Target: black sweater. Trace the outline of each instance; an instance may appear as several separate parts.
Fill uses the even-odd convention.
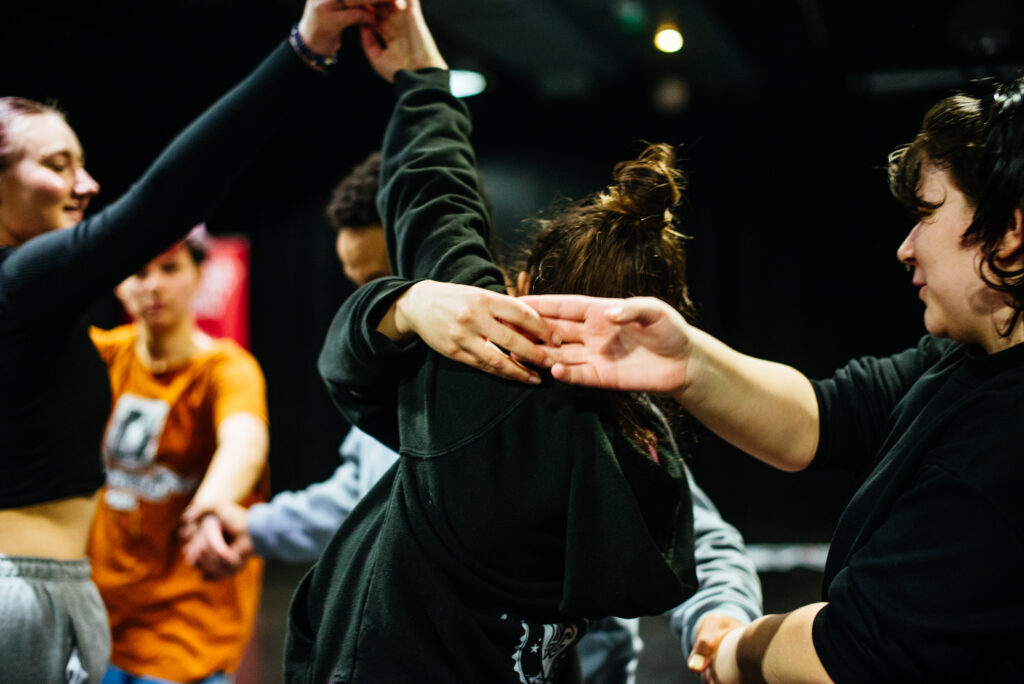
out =
[[[229,93],[175,139],[131,190],[104,210],[69,229],[45,233],[17,247],[0,247],[0,508],[12,508],[94,493],[104,482],[99,453],[101,437],[111,404],[107,370],[88,337],[85,313],[94,300],[167,247],[209,214],[274,132],[301,110],[323,79],[305,66],[283,42],[249,78]]]
[[[1024,635],[1024,586],[1019,577],[1024,560],[1024,458],[1024,344],[989,356],[977,349],[926,336],[917,347],[887,359],[867,358],[852,362],[829,380],[814,383],[821,410],[821,441],[813,468],[842,468],[866,478],[838,523],[826,568],[824,597],[830,604],[819,613],[813,628],[814,645],[827,671],[836,682],[1024,682],[1024,656],[1019,646]]]
[[[334,318],[319,364],[334,401],[351,420],[401,452],[400,460],[347,519],[292,601],[285,679],[296,682],[569,682],[579,677],[568,656],[585,629],[585,618],[657,614],[683,601],[696,587],[692,556],[692,506],[679,456],[664,433],[656,464],[608,421],[599,393],[546,380],[536,387],[505,381],[451,361],[416,345],[398,348],[374,330],[380,315],[410,283],[395,277],[372,283],[355,293]],[[428,70],[396,76],[399,99],[385,139],[382,205],[398,273],[503,289],[503,281],[486,248],[487,218],[477,187],[466,110],[447,93],[447,73]]]

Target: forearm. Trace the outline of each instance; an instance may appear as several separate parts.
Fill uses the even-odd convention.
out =
[[[792,367],[741,354],[703,331],[691,329],[692,352],[688,364],[688,384],[672,395],[690,413],[713,432],[738,448],[777,468],[785,470],[801,470],[811,462],[817,449],[819,424],[818,403],[812,387],[807,377]]]
[[[208,508],[225,501],[240,503],[250,494],[260,478],[266,466],[269,441],[266,423],[258,416],[240,413],[226,417],[218,428],[218,445],[205,475],[192,500],[192,508]]]
[[[761,586],[754,564],[746,553],[742,536],[737,529],[725,521],[706,494],[696,483],[691,472],[687,469],[691,498],[693,502],[694,551],[698,581],[698,590],[694,595],[671,612],[671,628],[680,637],[684,654],[699,655],[705,659],[697,661],[697,668],[712,657],[722,635],[734,627],[748,624],[763,614]]]
[[[421,278],[483,286],[503,286],[503,274],[494,264],[487,245],[491,229],[488,214],[479,187],[473,150],[469,142],[471,124],[465,105],[450,95],[446,72],[427,70],[415,72],[404,71],[395,76],[398,99],[385,136],[378,205],[387,230],[388,252],[395,273],[407,278]]]
[[[269,503],[254,505],[249,511],[248,530],[257,553],[267,558],[277,558],[291,562],[303,562],[315,560],[359,500],[359,462],[355,460],[341,464],[329,479],[298,491],[278,493]]]
[[[307,68],[283,42],[242,82],[222,97],[171,142],[128,193],[91,220],[71,229],[84,232],[76,240],[83,245],[91,245],[81,266],[83,276],[104,281],[98,292],[108,290],[143,263],[185,235],[195,224],[208,218],[241,175],[251,167],[251,162],[297,114],[313,104],[316,94],[324,91],[324,79]]]
[[[815,616],[826,604],[817,602],[783,615],[770,615],[759,619],[743,629],[732,632],[723,639],[716,662],[716,672],[726,681],[775,684],[831,684],[832,680],[822,665],[813,645],[812,629]]]

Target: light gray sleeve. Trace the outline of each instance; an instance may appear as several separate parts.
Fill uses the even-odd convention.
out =
[[[264,504],[255,504],[249,510],[247,525],[256,553],[266,558],[298,563],[315,561],[335,532],[365,493],[371,488],[397,459],[398,455],[361,431],[352,429],[338,450],[342,462],[330,478],[298,491],[281,492]]]
[[[723,613],[747,623],[761,616],[763,612],[761,586],[753,563],[746,553],[742,536],[736,528],[724,521],[708,497],[696,484],[691,473],[687,472],[694,507],[695,557],[699,585],[697,593],[671,612],[671,625],[674,633],[680,637],[685,659],[692,650],[697,622],[706,613]]]

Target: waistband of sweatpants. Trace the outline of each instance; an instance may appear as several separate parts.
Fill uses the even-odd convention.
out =
[[[21,577],[19,578],[46,580],[86,580],[90,578],[91,568],[88,558],[72,560],[63,560],[35,557],[13,556],[0,554],[0,578]]]

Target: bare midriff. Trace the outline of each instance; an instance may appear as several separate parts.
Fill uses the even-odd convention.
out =
[[[68,560],[80,559],[85,556],[90,527],[98,498],[94,495],[87,497],[75,497],[18,508],[0,510],[0,554]]]

